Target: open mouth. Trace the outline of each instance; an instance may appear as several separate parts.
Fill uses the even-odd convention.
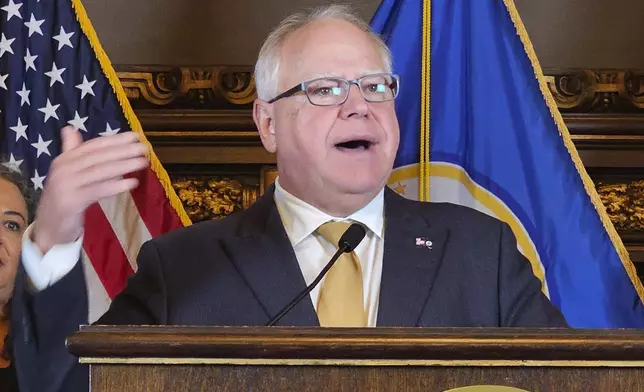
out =
[[[359,139],[355,139],[357,140],[352,140],[335,144],[336,148],[343,150],[364,151],[367,150],[375,144],[369,140]]]

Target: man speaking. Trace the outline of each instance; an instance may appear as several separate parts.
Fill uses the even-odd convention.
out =
[[[528,261],[521,255],[509,226],[477,211],[450,204],[424,203],[406,200],[386,187],[399,143],[399,128],[393,104],[403,81],[392,72],[392,58],[385,44],[344,7],[330,6],[305,15],[293,15],[282,22],[267,38],[259,54],[255,71],[258,96],[252,112],[265,149],[276,154],[279,174],[275,183],[251,208],[218,221],[200,223],[153,239],[144,245],[138,257],[138,270],[98,324],[267,325],[372,327],[381,326],[530,327],[566,326],[564,318],[544,295]],[[56,388],[68,391],[87,390],[87,370],[65,351],[64,340],[87,320],[86,293],[79,253],[83,230],[83,212],[91,203],[137,186],[123,175],[145,166],[144,148],[131,133],[101,138],[84,143],[74,130],[63,130],[64,151],[52,165],[35,222],[25,234],[23,256],[26,283],[15,297],[15,306],[31,328],[16,327],[17,358],[56,361],[44,378],[56,380]],[[31,343],[19,336],[28,328],[35,336]],[[332,258],[337,259],[330,268],[324,268]],[[40,313],[33,304],[49,309]]]

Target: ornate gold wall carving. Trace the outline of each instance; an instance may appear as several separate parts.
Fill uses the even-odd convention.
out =
[[[203,67],[159,66],[148,67],[138,66],[117,66],[117,73],[138,116],[146,131],[203,131],[198,137],[219,138],[233,137],[258,144],[259,138],[251,133],[256,129],[252,119],[252,103],[256,96],[252,66],[222,66]],[[644,129],[644,70],[613,70],[545,69],[546,78],[551,92],[569,127],[572,134],[584,134],[588,131],[629,132]],[[611,114],[610,119],[589,116],[589,114]]]
[[[562,112],[606,112],[617,113],[644,112],[644,72],[631,70],[578,70],[574,71],[566,70],[549,70],[547,78],[548,84],[558,106]]]
[[[644,232],[644,180],[636,180],[628,182],[619,182],[615,183],[598,181],[596,186],[605,207],[614,225],[618,232],[625,233]]]
[[[204,177],[197,179],[179,178],[173,181],[173,186],[183,203],[189,215],[194,222],[212,219],[219,219],[248,207],[253,204],[256,200],[273,181],[275,173],[273,168],[263,168],[259,175],[264,180],[260,180],[260,185],[245,184],[237,180],[219,177]],[[616,229],[621,233],[644,233],[644,179],[628,182],[597,182],[597,188],[601,199]]]
[[[222,66],[204,67],[159,67],[119,67],[118,76],[134,108],[146,108],[163,107],[167,108],[214,109],[220,110],[243,107],[248,108],[255,98],[255,86],[251,67]]]
[[[220,219],[232,213],[249,207],[256,201],[259,187],[250,185],[243,185],[240,181],[232,179],[219,177],[202,177],[200,178],[181,178],[173,179],[172,184],[192,221],[196,222],[213,219]]]
[[[213,219],[220,219],[230,214],[250,207],[274,181],[277,175],[277,170],[275,166],[262,166],[258,172],[259,182],[245,180],[244,176],[175,176],[171,177],[172,184],[192,221],[196,222]]]
[[[186,67],[162,66],[147,67],[135,66],[117,66],[118,75],[134,108],[147,109],[197,109],[220,110],[248,110],[256,96],[252,66],[232,66]],[[551,91],[561,111],[578,113],[599,112],[635,112],[644,113],[644,70],[591,70],[545,69],[546,78]]]

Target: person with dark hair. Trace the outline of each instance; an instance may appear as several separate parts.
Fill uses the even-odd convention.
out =
[[[28,225],[32,220],[32,215],[36,200],[31,188],[21,172],[14,167],[6,164],[0,164],[0,216],[1,220],[0,237],[0,392],[12,392],[19,391],[18,387],[10,349],[10,338],[11,298],[13,291],[16,274],[19,264],[22,236]]]

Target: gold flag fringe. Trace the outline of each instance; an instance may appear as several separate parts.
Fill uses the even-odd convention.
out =
[[[640,299],[644,304],[644,286],[637,275],[636,270],[624,245],[613,225],[602,203],[598,193],[579,156],[563,118],[549,89],[546,80],[530,39],[513,0],[503,0],[505,5],[532,65],[534,72],[539,84],[540,89],[565,145],[582,180],[585,189],[592,202],[609,237],[614,246],[629,277],[635,288]]]
[[[104,73],[109,81],[132,131],[138,133],[141,141],[147,145],[150,167],[157,176],[173,209],[175,210],[183,225],[188,227],[192,223],[171,184],[170,178],[155,154],[151,145],[145,136],[140,123],[133,110],[117,75],[110,61],[100,43],[96,33],[80,0],[71,0],[73,9],[75,10],[76,17],[96,56]]]

